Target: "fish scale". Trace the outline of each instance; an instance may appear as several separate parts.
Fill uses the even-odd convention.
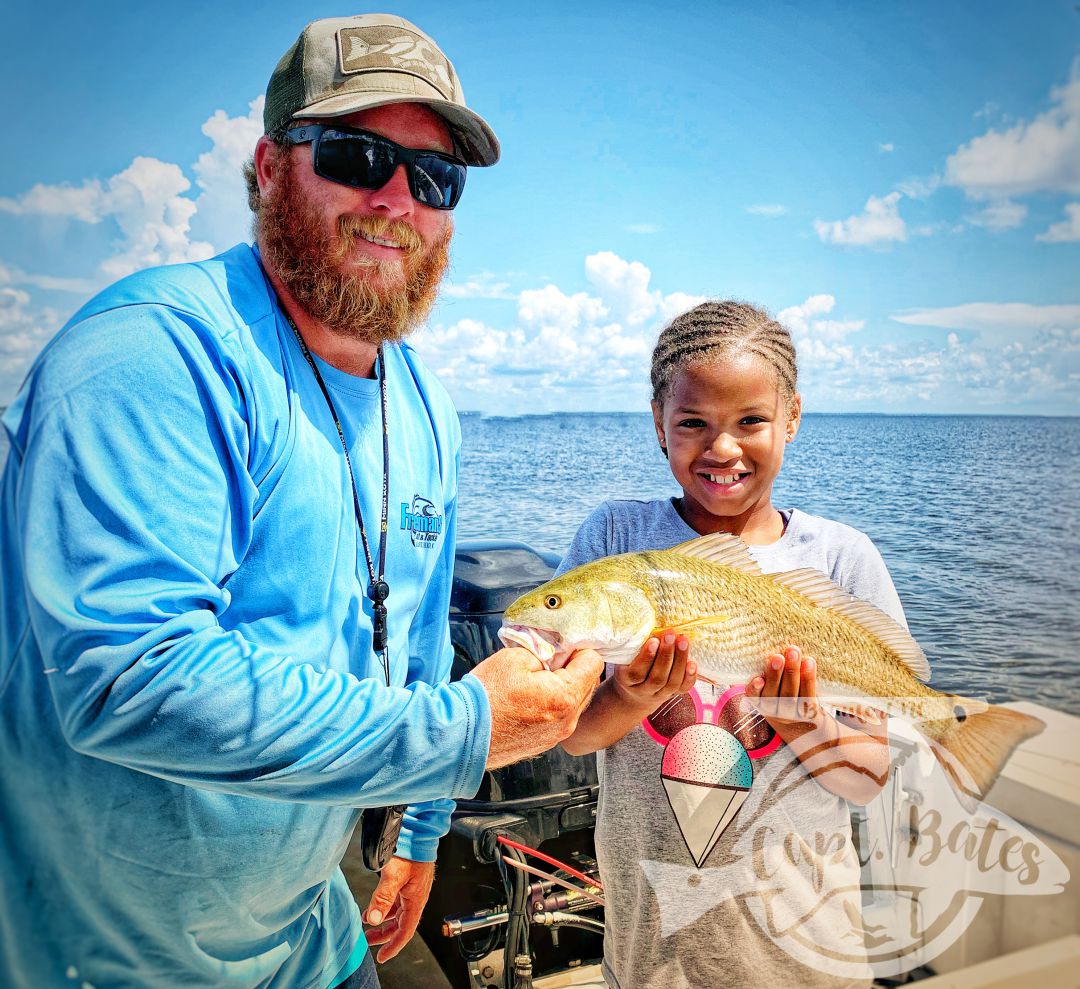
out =
[[[502,636],[507,643],[542,644],[564,658],[577,648],[596,648],[609,663],[631,663],[651,634],[668,629],[686,634],[691,641],[691,656],[709,678],[742,684],[763,672],[765,658],[792,643],[816,660],[818,692],[830,704],[858,712],[873,708],[917,723],[956,786],[965,794],[982,794],[990,787],[1014,747],[1043,729],[1042,721],[983,701],[935,691],[915,675],[929,677],[925,656],[906,630],[871,605],[858,602],[824,576],[810,571],[764,575],[739,538],[719,532],[675,547],[606,557],[580,566],[523,595],[505,611]]]
[[[817,661],[819,686],[837,695],[864,696],[862,685],[868,674],[886,689],[881,692],[900,697],[940,697],[911,674],[897,654],[852,620],[819,607],[803,596],[764,578],[675,553],[652,551],[640,554],[622,577],[651,587],[658,631],[713,614],[727,618],[715,625],[688,630],[696,662],[711,676],[727,675],[734,681],[745,681],[762,672],[764,658],[794,643]],[[939,716],[949,717],[953,705],[944,704]],[[857,662],[845,659],[850,656],[860,657]]]

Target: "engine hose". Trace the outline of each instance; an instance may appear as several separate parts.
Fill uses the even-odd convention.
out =
[[[519,870],[507,867],[500,857],[498,863],[506,889],[509,918],[504,949],[504,989],[513,989],[515,957],[520,954],[529,955],[529,918],[527,912],[529,885],[525,873]],[[506,855],[524,864],[525,858],[522,853],[512,848],[506,848]]]
[[[592,931],[603,934],[605,930],[605,924],[594,919],[566,912],[556,911],[558,912],[538,912],[533,915],[533,923],[549,927],[575,927]]]
[[[465,960],[471,962],[479,961],[495,949],[501,934],[501,926],[492,926],[487,930],[486,935],[477,939],[476,946],[470,947],[466,946],[464,937],[458,938],[458,948]]]

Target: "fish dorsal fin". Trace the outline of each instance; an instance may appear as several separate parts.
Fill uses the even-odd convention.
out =
[[[931,670],[924,652],[908,631],[874,605],[856,598],[819,571],[808,568],[768,575],[773,581],[807,598],[817,605],[844,615],[871,633],[895,653],[918,679],[925,681],[930,680]]]
[[[712,563],[729,567],[749,574],[760,575],[761,569],[757,563],[750,555],[746,544],[739,537],[729,533],[718,532],[698,537],[671,547],[670,551],[686,556],[698,558]]]

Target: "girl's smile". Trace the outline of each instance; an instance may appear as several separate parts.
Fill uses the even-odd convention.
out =
[[[703,471],[698,474],[705,480],[707,488],[711,487],[717,493],[730,493],[740,488],[746,478],[750,477],[750,472],[741,472],[719,473]]]
[[[779,388],[776,372],[763,361],[745,353],[714,362],[690,365],[673,380],[661,406],[654,403],[654,419],[660,444],[666,449],[672,472],[684,491],[678,507],[686,522],[699,533],[730,531],[750,542],[766,543],[775,541],[783,533],[783,521],[770,502],[772,485],[782,465],[785,444],[795,437],[799,420],[799,397],[790,399]]]

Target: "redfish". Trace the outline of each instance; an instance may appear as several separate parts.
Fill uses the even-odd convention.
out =
[[[546,662],[559,664],[576,648],[594,648],[611,664],[629,664],[652,633],[669,628],[691,639],[691,654],[705,679],[722,685],[744,683],[762,672],[765,657],[793,643],[816,660],[818,689],[824,704],[872,720],[876,710],[916,723],[954,783],[964,794],[982,798],[1018,744],[1044,730],[1041,720],[979,699],[935,691],[924,683],[931,677],[928,659],[908,631],[871,604],[856,599],[824,575],[811,569],[764,575],[740,538],[719,532],[666,549],[605,557],[574,569],[523,595],[505,611],[502,640],[527,647]]]

